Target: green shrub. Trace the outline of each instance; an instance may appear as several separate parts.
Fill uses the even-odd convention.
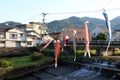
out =
[[[90,54],[93,56],[97,55],[96,54],[96,50],[90,50]]]
[[[12,62],[5,60],[0,60],[0,67],[3,68],[4,68],[12,66]]]
[[[31,57],[33,61],[39,60],[39,59],[43,57],[43,54],[39,52],[34,52]]]

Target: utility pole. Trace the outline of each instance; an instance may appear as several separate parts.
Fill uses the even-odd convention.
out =
[[[45,20],[45,15],[46,17],[47,13],[41,13],[43,17],[43,20],[42,20],[44,24]]]
[[[40,34],[41,36],[41,41],[44,35],[44,32],[42,31],[44,31],[42,27],[45,26],[45,16],[49,13],[41,13],[43,18],[42,21]],[[39,43],[40,45],[40,42]]]
[[[42,26],[46,26],[45,23],[45,16],[49,13],[41,13],[43,17],[42,24]],[[42,36],[43,38],[44,35],[44,31]],[[42,30],[42,29],[41,28],[41,30]]]

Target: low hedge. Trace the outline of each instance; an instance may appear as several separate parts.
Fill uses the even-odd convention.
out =
[[[44,55],[42,53],[38,52],[34,52],[31,57],[32,60],[35,61],[41,59]]]
[[[0,67],[3,68],[4,68],[12,66],[12,62],[5,60],[0,60]]]
[[[16,56],[17,57],[29,55],[33,53],[34,51],[38,51],[40,50],[36,47],[10,47],[8,48],[0,48],[0,58],[7,57],[15,57]]]

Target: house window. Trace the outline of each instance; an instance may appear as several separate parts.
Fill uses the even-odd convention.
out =
[[[0,41],[1,44],[5,43],[5,41]]]
[[[79,41],[81,41],[81,38],[79,38]]]
[[[0,38],[4,38],[4,33],[0,33]]]
[[[21,37],[23,37],[23,34],[20,34]]]
[[[32,45],[32,43],[31,42],[27,42],[28,45]]]
[[[17,34],[10,34],[10,37],[8,38],[13,39],[17,39]]]
[[[33,40],[36,38],[32,37]]]
[[[42,26],[39,26],[39,29],[42,29]]]

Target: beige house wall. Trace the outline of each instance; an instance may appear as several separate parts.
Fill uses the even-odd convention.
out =
[[[47,26],[40,24],[42,23],[37,22],[34,22],[27,24],[26,28],[27,26],[27,30],[33,30],[39,34],[39,35],[42,34],[46,33],[48,28],[47,27]]]
[[[5,46],[8,47],[17,47],[16,44],[16,42],[14,41],[6,41],[6,42]]]

